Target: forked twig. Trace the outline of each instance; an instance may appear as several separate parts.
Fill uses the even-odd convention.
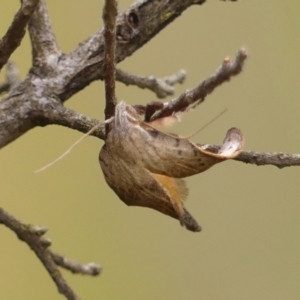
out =
[[[33,66],[37,67],[43,64],[45,65],[51,56],[60,55],[61,51],[58,46],[52,27],[46,3],[46,0],[40,0],[37,8],[29,22],[28,27],[30,38],[32,50],[32,54]],[[51,59],[53,62],[53,57]]]
[[[102,267],[97,264],[92,262],[87,264],[83,264],[78,262],[79,261],[71,260],[69,259],[64,256],[61,255],[53,252],[49,249],[50,255],[51,253],[52,258],[57,265],[65,269],[70,271],[75,274],[80,274],[85,275],[96,276],[100,274],[102,270]]]
[[[16,14],[9,28],[6,33],[0,41],[0,71],[5,64],[6,64],[8,60],[11,55],[20,44],[25,34],[26,26],[29,22],[30,18],[40,0],[22,0],[20,8]]]
[[[44,237],[44,235],[47,231],[46,227],[41,226],[37,226],[29,225],[23,223],[5,211],[0,207],[0,224],[4,224],[5,226],[9,228],[16,233],[19,239],[23,241],[33,250],[40,260],[55,283],[60,293],[64,295],[67,299],[72,300],[78,300],[79,298],[67,283],[63,277],[59,269],[58,270],[58,265],[65,267],[63,264],[57,264],[52,256],[54,255],[48,247],[52,244],[50,240]],[[84,265],[80,268],[84,269],[86,267]],[[89,274],[92,275],[97,275],[95,274]],[[99,270],[101,269],[99,266]]]
[[[183,112],[188,110],[192,104],[192,108],[197,106],[204,101],[206,96],[214,91],[215,88],[219,86],[223,83],[230,80],[230,78],[240,73],[241,72],[245,61],[247,57],[247,51],[242,47],[237,53],[235,59],[231,61],[227,58],[223,61],[222,65],[217,69],[215,73],[208,78],[203,81],[196,87],[190,90],[186,91],[178,97],[168,102],[164,103],[164,107],[152,116],[151,121],[164,117],[170,116],[178,112]]]
[[[126,85],[134,85],[140,88],[144,89],[148,89],[154,92],[158,98],[164,98],[170,95],[174,95],[174,85],[178,83],[183,83],[186,78],[186,70],[181,70],[171,75],[164,78],[157,78],[153,76],[140,76],[128,73],[118,69],[116,71],[116,80],[120,81]]]

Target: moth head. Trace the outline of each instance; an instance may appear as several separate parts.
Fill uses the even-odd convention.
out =
[[[118,127],[126,127],[130,124],[128,123],[135,123],[139,122],[139,117],[136,111],[132,106],[128,105],[123,101],[121,101],[121,102],[117,104],[115,112],[115,126]]]

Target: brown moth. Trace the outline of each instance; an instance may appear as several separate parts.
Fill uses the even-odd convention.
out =
[[[203,172],[218,163],[235,157],[241,152],[244,142],[244,137],[239,129],[232,128],[228,131],[223,144],[218,153],[207,151],[204,147],[194,144],[187,139],[164,133],[156,129],[147,123],[140,121],[137,113],[133,107],[128,105],[124,102],[120,102],[116,107],[115,116],[111,123],[105,143],[100,152],[99,159],[104,176],[107,183],[125,204],[132,206],[142,206],[154,209],[179,220],[181,225],[192,231],[201,231],[201,228],[189,212],[185,209],[183,201],[187,198],[188,191],[183,178]]]

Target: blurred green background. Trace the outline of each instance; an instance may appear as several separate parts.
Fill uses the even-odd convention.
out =
[[[84,262],[97,261],[105,268],[99,278],[93,278],[73,275],[63,271],[65,277],[82,299],[175,299],[244,300],[257,299],[300,299],[300,200],[299,168],[258,167],[231,161],[216,166],[207,172],[187,179],[190,192],[186,206],[203,227],[203,232],[195,234],[181,228],[177,221],[152,210],[125,206],[105,183],[98,162],[98,153],[104,142],[92,137],[88,138],[67,157],[43,173],[34,175],[33,171],[46,164],[61,154],[82,134],[63,127],[36,128],[0,151],[1,206],[25,222],[47,226],[54,250]],[[299,154],[300,144],[299,129],[300,59],[300,1],[260,0],[229,2],[210,0],[205,5],[192,7],[149,43],[119,65],[124,70],[143,75],[166,76],[182,68],[189,72],[185,83],[176,87],[176,95],[194,86],[213,72],[227,55],[233,57],[240,46],[245,46],[250,53],[243,73],[219,88],[195,111],[185,118],[171,130],[182,135],[190,135],[226,107],[228,112],[192,139],[202,143],[220,143],[227,129],[234,125],[241,128],[246,137],[246,149],[260,151],[278,151]],[[62,299],[42,265],[25,244],[20,242],[12,232],[1,225],[0,270],[0,287],[1,299],[7,300],[24,299]],[[76,1],[52,1],[48,5],[56,36],[63,51],[67,52],[102,26],[101,11],[103,1],[90,0]],[[67,106],[92,117],[103,119],[104,90],[102,82],[95,82],[67,102]],[[156,98],[151,92],[117,84],[117,96],[129,103],[145,103]],[[30,45],[27,36],[12,57],[19,67],[23,79],[31,64]],[[0,34],[3,35],[19,5],[18,1],[1,1]],[[124,10],[133,1],[120,1],[119,8]]]

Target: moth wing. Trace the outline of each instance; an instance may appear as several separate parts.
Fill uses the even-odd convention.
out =
[[[187,139],[181,138],[177,136],[163,133],[150,126],[145,123],[142,123],[141,128],[147,131],[148,135],[148,139],[144,139],[144,150],[143,157],[141,159],[143,166],[152,172],[176,178],[182,178],[194,175],[202,172],[208,169],[215,164],[236,157],[242,150],[244,143],[244,138],[242,132],[236,128],[231,128],[227,133],[223,145],[218,153],[211,152],[203,146],[197,145],[191,142]]]
[[[188,229],[192,231],[200,231],[201,229],[197,222],[184,207],[182,200],[183,201],[187,195],[187,189],[183,180],[152,173],[136,164],[132,165],[122,159],[111,156],[104,145],[100,152],[99,159],[104,176],[107,183],[124,203],[130,206],[138,206],[151,208],[177,219]]]

